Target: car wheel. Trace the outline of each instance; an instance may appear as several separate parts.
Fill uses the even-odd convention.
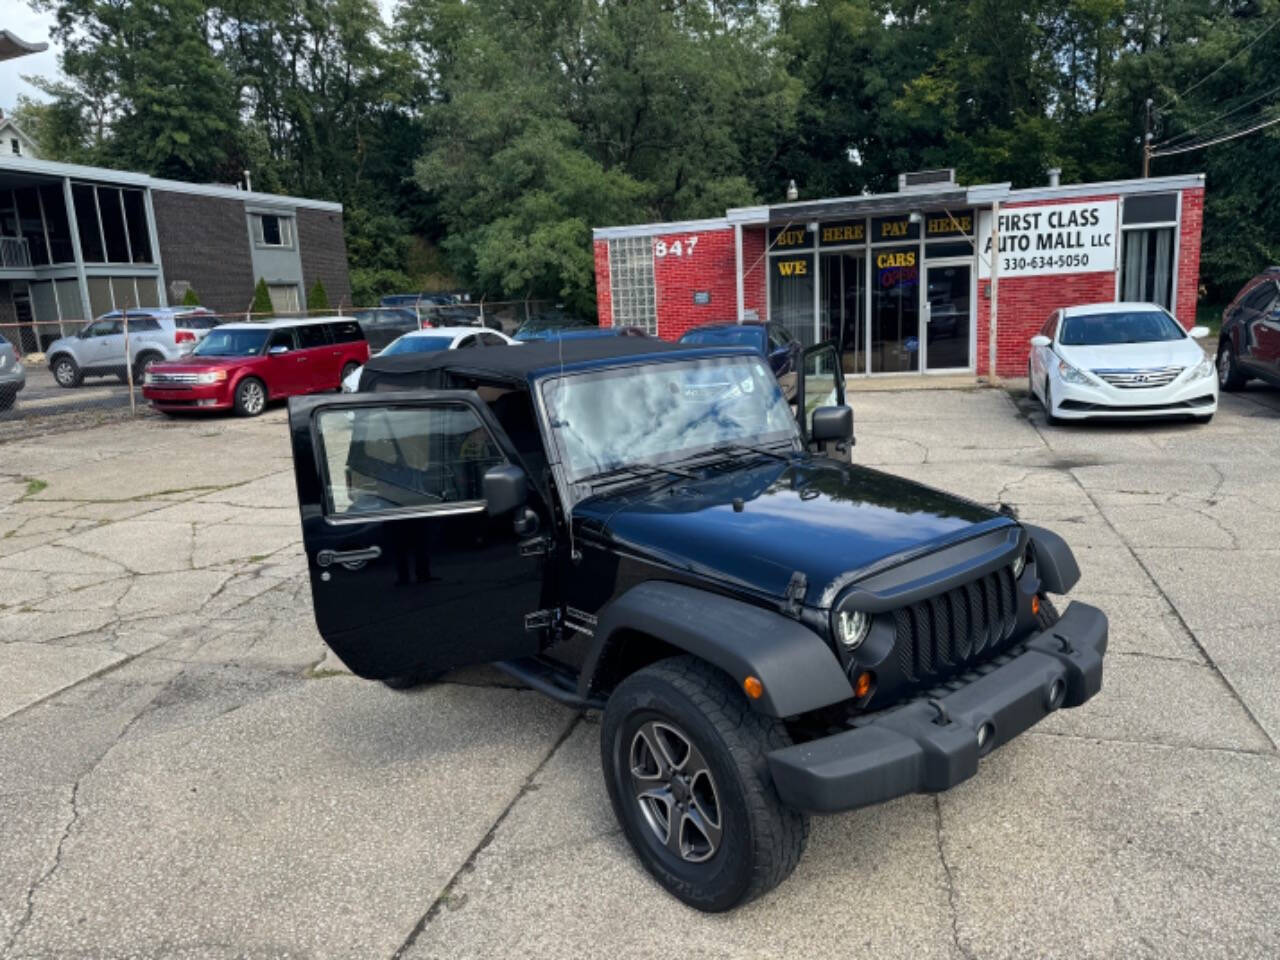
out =
[[[393,690],[402,691],[413,689],[428,684],[443,674],[437,671],[429,672],[382,678],[381,682],[387,687]]]
[[[1052,627],[1059,620],[1059,614],[1051,600],[1042,592],[1039,596],[1039,609],[1035,616],[1036,625],[1038,630],[1043,631]]]
[[[1058,426],[1062,421],[1053,413],[1053,404],[1050,386],[1047,377],[1043,389],[1043,405],[1046,417],[1046,423],[1050,426]]]
[[[163,359],[160,355],[153,353],[145,353],[138,357],[135,364],[133,381],[135,385],[141,385],[146,373],[155,363],[159,362]]]
[[[804,849],[808,834],[808,816],[782,804],[767,772],[766,753],[792,743],[782,722],[756,713],[726,674],[695,658],[686,656],[663,660],[628,677],[607,700],[601,732],[602,765],[613,809],[628,839],[644,866],[667,891],[699,911],[718,912],[738,906],[772,889],[792,872]]]
[[[1223,340],[1219,345],[1217,363],[1219,385],[1222,390],[1231,391],[1238,390],[1244,387],[1248,379],[1240,370],[1231,345],[1229,341]]]
[[[342,367],[337,388],[341,391],[346,380],[360,365],[354,362],[349,362]]]
[[[6,411],[13,407],[15,403],[17,394],[16,390],[0,388],[0,411]]]
[[[265,385],[255,377],[245,377],[236,387],[234,398],[234,408],[237,414],[248,417],[253,417],[262,413],[265,408],[267,397]]]
[[[52,370],[55,380],[60,387],[69,388],[79,386],[83,380],[83,373],[73,359],[67,356],[60,356],[53,361]]]

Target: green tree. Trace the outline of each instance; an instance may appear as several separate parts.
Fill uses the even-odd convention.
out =
[[[188,287],[182,298],[181,304],[184,306],[200,306],[200,300],[194,288]]]
[[[251,310],[254,315],[267,316],[274,316],[274,308],[265,279],[260,277],[255,287]]]
[[[315,312],[328,311],[330,307],[328,296],[323,283],[318,279],[307,295],[307,308],[309,312]]]

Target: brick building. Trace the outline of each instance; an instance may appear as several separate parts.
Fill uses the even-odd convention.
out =
[[[700,324],[767,320],[783,324],[807,344],[829,339],[839,342],[846,373],[860,375],[916,373],[989,373],[993,328],[997,374],[1006,377],[1025,375],[1030,339],[1056,307],[1096,301],[1132,300],[1160,303],[1188,329],[1195,321],[1204,192],[1203,174],[1086,184],[1060,184],[1054,171],[1047,186],[1013,190],[1009,184],[962,186],[945,170],[900,175],[898,192],[735,209],[716,219],[598,228],[593,232],[598,311],[601,325],[637,325],[669,340]]]
[[[0,335],[17,340],[24,353],[35,350],[114,308],[168,306],[193,288],[202,305],[220,313],[242,313],[249,310],[258,279],[265,280],[277,313],[305,311],[308,291],[320,280],[332,305],[352,306],[341,204],[240,190],[233,186],[195,184],[163,180],[137,173],[57,163],[0,152]]]

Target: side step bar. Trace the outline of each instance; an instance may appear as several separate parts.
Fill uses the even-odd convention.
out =
[[[542,657],[532,656],[523,658],[495,662],[493,666],[532,689],[568,706],[584,709],[604,710],[605,699],[598,696],[583,698],[578,693],[576,673],[566,665]]]

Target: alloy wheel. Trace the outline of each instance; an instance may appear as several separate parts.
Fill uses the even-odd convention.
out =
[[[249,380],[242,386],[242,406],[248,415],[256,415],[263,411],[265,404],[265,396],[262,386],[255,381]]]
[[[707,761],[689,737],[671,723],[649,720],[637,730],[630,745],[629,762],[633,794],[653,838],[671,854],[684,861],[698,863],[710,859],[719,848],[724,833],[718,791]]]
[[[74,385],[75,379],[75,369],[70,360],[61,360],[55,366],[54,372],[55,378],[60,385],[65,387]]]
[[[1229,347],[1223,346],[1219,352],[1217,367],[1218,367],[1218,377],[1220,386],[1224,387],[1228,384],[1231,374],[1231,352]]]

